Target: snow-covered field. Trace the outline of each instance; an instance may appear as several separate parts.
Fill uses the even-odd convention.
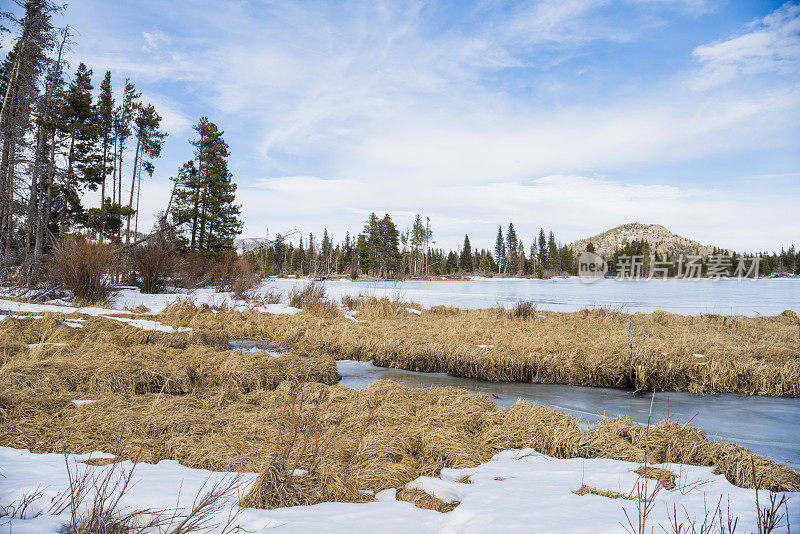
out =
[[[374,503],[325,503],[312,506],[269,510],[239,509],[236,503],[256,477],[252,474],[219,473],[187,468],[171,460],[154,464],[123,462],[114,467],[115,478],[134,469],[130,485],[120,502],[120,511],[159,510],[176,525],[200,495],[235,480],[239,489],[226,494],[208,524],[238,526],[248,532],[359,532],[406,533],[410,532],[507,533],[605,533],[624,532],[628,517],[637,525],[637,501],[590,494],[579,496],[573,492],[583,486],[629,494],[641,479],[634,472],[640,465],[620,461],[597,459],[559,460],[525,449],[499,453],[490,461],[471,469],[444,469],[440,478],[421,477],[407,485],[408,489],[421,489],[443,500],[461,502],[453,511],[443,514],[395,500],[393,489],[378,493]],[[0,517],[0,528],[14,534],[57,533],[70,519],[68,510],[54,516],[50,507],[69,489],[68,464],[74,478],[81,479],[87,470],[91,481],[99,481],[112,467],[81,464],[90,454],[65,457],[57,454],[33,454],[23,450],[0,448],[0,506],[10,505],[38,492],[42,495],[29,506],[24,517]],[[755,532],[755,491],[732,486],[722,475],[715,475],[712,468],[662,464],[677,475],[675,490],[658,490],[647,520],[648,530],[661,531],[676,513],[679,522],[696,519],[700,523],[721,504],[723,513],[739,518],[738,532]],[[800,517],[800,494],[789,494],[788,510],[792,518]],[[90,486],[81,507],[91,506],[95,489]],[[763,491],[759,495],[762,505],[768,501],[768,493]],[[468,475],[470,484],[456,482]],[[95,452],[91,458],[111,457]],[[651,492],[656,483],[649,479],[648,487]]]

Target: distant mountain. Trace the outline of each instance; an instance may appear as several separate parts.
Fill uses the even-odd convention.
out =
[[[264,238],[241,238],[234,241],[234,245],[236,249],[245,252],[252,250],[257,247],[266,243],[268,239]]]
[[[627,242],[644,239],[650,245],[651,251],[660,254],[676,255],[681,254],[699,254],[705,256],[713,252],[714,246],[703,245],[695,241],[673,233],[663,226],[659,225],[649,225],[634,222],[621,225],[597,235],[571,243],[569,247],[577,254],[585,251],[589,242],[593,243],[597,253],[604,256],[610,254]]]

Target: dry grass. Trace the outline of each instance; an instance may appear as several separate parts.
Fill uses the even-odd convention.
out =
[[[142,461],[176,460],[187,466],[220,471],[259,472],[262,476],[247,504],[265,507],[341,500],[355,501],[372,499],[363,490],[401,489],[398,496],[416,504],[445,512],[451,505],[401,488],[419,476],[437,476],[442,468],[467,468],[486,462],[498,451],[528,447],[558,458],[609,458],[647,464],[670,463],[715,466],[735,485],[783,491],[800,491],[800,474],[733,443],[713,441],[693,427],[665,421],[643,428],[621,418],[607,419],[582,432],[576,418],[554,409],[520,403],[498,411],[488,397],[452,388],[413,389],[383,380],[360,392],[332,385],[338,378],[331,353],[366,359],[377,354],[389,361],[419,354],[421,340],[442,350],[451,341],[471,364],[463,372],[477,374],[510,357],[510,350],[525,342],[537,347],[538,339],[547,333],[550,363],[575,351],[575,341],[557,337],[568,329],[584,340],[578,323],[620,345],[611,352],[623,361],[629,357],[629,329],[648,329],[648,347],[708,342],[714,352],[730,346],[735,362],[748,361],[733,342],[762,348],[764,352],[748,360],[775,364],[793,344],[788,332],[796,318],[789,316],[726,322],[722,319],[602,314],[549,314],[547,319],[524,320],[499,317],[497,313],[442,310],[388,315],[389,305],[363,299],[359,324],[323,314],[309,313],[292,317],[176,305],[155,318],[169,325],[193,327],[192,332],[172,335],[142,331],[110,319],[84,317],[83,329],[66,327],[63,316],[49,314],[43,319],[7,319],[0,324],[0,444],[40,452],[113,450],[121,435],[140,452]],[[267,339],[290,347],[290,352],[279,357],[223,349],[230,338]],[[469,346],[477,341],[495,344],[495,351],[479,351]],[[48,345],[27,349],[25,343],[68,342],[67,346]],[[88,396],[96,402],[78,407],[70,401]],[[577,354],[563,369],[580,369]],[[665,484],[664,474],[651,471],[645,472]],[[508,378],[519,372],[512,369],[496,375]],[[681,328],[686,328],[683,340],[674,340]],[[583,363],[585,377],[596,372]],[[306,476],[294,476],[296,468],[306,470]],[[433,361],[447,362],[450,352]],[[730,340],[720,336],[730,328]],[[401,342],[404,331],[411,339]]]
[[[629,493],[627,494],[619,492],[608,490],[601,490],[587,485],[583,485],[577,490],[573,492],[580,496],[590,494],[597,495],[613,499],[622,499],[631,500],[635,498]]]
[[[323,283],[312,280],[301,288],[297,286],[292,287],[288,294],[289,305],[301,309],[322,317],[333,318],[342,317],[341,312],[335,302],[328,298],[325,291]]]
[[[460,503],[456,502],[448,503],[422,490],[402,488],[397,491],[396,496],[397,500],[409,502],[420,508],[433,510],[442,513],[446,513],[456,508]]]
[[[424,311],[421,316],[410,313],[397,313],[395,307],[366,300],[357,305],[359,324],[337,315],[307,313],[294,316],[264,316],[229,313],[224,317],[212,318],[195,310],[168,310],[161,316],[200,329],[210,321],[223,322],[230,334],[273,339],[307,352],[328,352],[338,359],[374,360],[377,365],[487,380],[569,384],[640,390],[670,390],[700,393],[730,393],[800,396],[800,321],[792,311],[775,317],[680,316],[662,312],[629,315],[605,310],[586,310],[574,313],[547,313],[545,318],[522,320],[491,310],[464,311],[439,307]],[[489,352],[476,346],[490,344],[494,346]]]
[[[662,487],[668,490],[673,490],[676,486],[675,481],[677,476],[673,472],[667,469],[653,467],[651,466],[642,466],[634,472],[640,476],[640,477],[658,481]]]

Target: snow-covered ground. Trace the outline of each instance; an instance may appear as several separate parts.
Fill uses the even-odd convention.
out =
[[[247,302],[235,299],[231,292],[218,292],[212,287],[199,288],[190,291],[180,289],[170,293],[148,294],[141,293],[137,287],[123,287],[113,296],[112,305],[117,308],[126,308],[133,309],[143,305],[149,309],[149,313],[156,314],[161,312],[167,307],[178,302],[190,302],[195,305],[224,306],[236,310],[252,309],[258,312],[276,314],[296,314],[301,310],[290,306],[286,303],[286,295],[284,294],[284,303],[252,306]],[[255,293],[262,293],[272,287],[268,282],[264,282]]]
[[[374,503],[328,503],[271,510],[239,509],[236,503],[255,479],[255,474],[218,473],[188,468],[168,459],[153,465],[141,463],[134,468],[132,481],[120,504],[123,510],[162,510],[179,522],[198,496],[235,480],[239,489],[226,495],[210,523],[224,525],[233,516],[233,524],[249,532],[320,532],[343,533],[361,532],[404,533],[410,532],[507,533],[608,533],[625,532],[626,514],[637,524],[637,501],[588,494],[581,496],[573,493],[583,485],[627,494],[636,487],[638,464],[604,459],[580,459],[560,460],[525,449],[498,453],[491,461],[470,469],[444,469],[440,478],[420,477],[406,487],[425,491],[447,501],[461,502],[453,511],[443,514],[395,500],[393,489],[378,493]],[[69,487],[67,464],[78,479],[88,470],[90,480],[99,481],[112,467],[80,464],[91,455],[64,456],[57,454],[32,454],[25,450],[0,447],[0,507],[20,502],[24,496],[40,492],[42,496],[30,505],[24,517],[0,517],[0,528],[15,534],[56,534],[69,519],[69,511],[54,516],[49,509]],[[662,465],[677,474],[676,490],[659,490],[646,523],[657,532],[668,525],[674,509],[680,523],[692,518],[701,521],[721,503],[723,512],[739,518],[737,533],[755,531],[755,491],[735,487],[711,468],[676,465]],[[791,519],[800,518],[800,494],[787,494]],[[113,476],[121,476],[134,467],[129,461],[116,465]],[[83,507],[91,505],[94,490],[90,485]],[[768,493],[760,492],[762,507],[768,500]],[[468,475],[470,484],[456,482]],[[95,452],[91,458],[111,457]],[[651,492],[656,482],[648,480]]]

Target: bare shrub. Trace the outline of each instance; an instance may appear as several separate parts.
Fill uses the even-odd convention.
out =
[[[509,313],[512,318],[529,319],[534,318],[536,314],[537,309],[535,304],[531,301],[523,300],[519,300],[509,312]]]
[[[179,263],[178,268],[178,275],[175,281],[176,285],[188,289],[193,289],[204,286],[210,285],[213,277],[213,263],[202,255],[196,252],[188,252]]]
[[[221,292],[233,292],[235,299],[246,300],[251,300],[253,289],[258,286],[261,280],[260,276],[254,272],[251,266],[244,257],[239,257],[234,253],[222,255],[215,269],[216,289]]]
[[[338,316],[342,314],[335,302],[329,299],[326,295],[324,284],[313,280],[301,288],[295,286],[290,289],[288,293],[289,301],[290,306],[303,309],[310,312],[321,315]]]
[[[142,293],[155,293],[164,291],[178,264],[179,260],[177,253],[173,245],[165,240],[154,240],[134,249],[131,254],[131,259],[138,285]]]
[[[349,268],[348,269],[348,275],[350,279],[354,281],[357,280],[360,274],[360,270],[356,264],[351,264]]]
[[[70,291],[78,304],[94,304],[107,302],[113,294],[113,285],[108,275],[117,259],[115,252],[111,246],[93,241],[82,235],[73,234],[57,242],[54,246],[47,262],[47,271],[49,278],[61,284]]]
[[[269,288],[262,294],[260,299],[263,304],[280,304],[283,300],[281,292],[277,288]]]
[[[364,297],[360,295],[358,297],[354,297],[348,294],[342,296],[341,301],[342,305],[350,310],[354,310],[358,307],[360,302],[362,301]]]
[[[369,405],[367,414],[361,425],[352,457],[336,468],[327,456],[337,454],[335,442],[346,438],[341,431],[344,415],[333,419],[326,415],[331,409],[331,400],[329,390],[310,387],[299,381],[294,381],[289,388],[288,397],[283,407],[278,426],[278,434],[272,456],[266,460],[265,467],[247,495],[240,501],[240,506],[268,509],[301,505],[310,505],[328,501],[356,501],[364,499],[358,490],[357,480],[359,471],[370,456],[362,445],[366,431],[375,421],[374,412],[376,405]]]
[[[187,534],[193,532],[215,532],[229,534],[240,529],[232,525],[239,511],[229,514],[224,524],[215,519],[216,514],[228,506],[227,500],[238,491],[240,483],[238,475],[223,479],[211,485],[204,484],[196,496],[191,507],[185,510],[175,508],[130,510],[121,505],[123,498],[130,487],[134,472],[140,458],[141,450],[134,455],[132,468],[125,470],[120,467],[120,460],[126,449],[120,437],[113,458],[106,462],[83,462],[92,465],[106,465],[110,467],[100,471],[85,468],[81,474],[76,462],[74,469],[70,465],[69,458],[65,451],[64,456],[70,485],[60,498],[55,499],[48,512],[56,516],[69,511],[70,521],[61,532],[65,534],[144,534],[150,532],[159,532],[163,534]]]

